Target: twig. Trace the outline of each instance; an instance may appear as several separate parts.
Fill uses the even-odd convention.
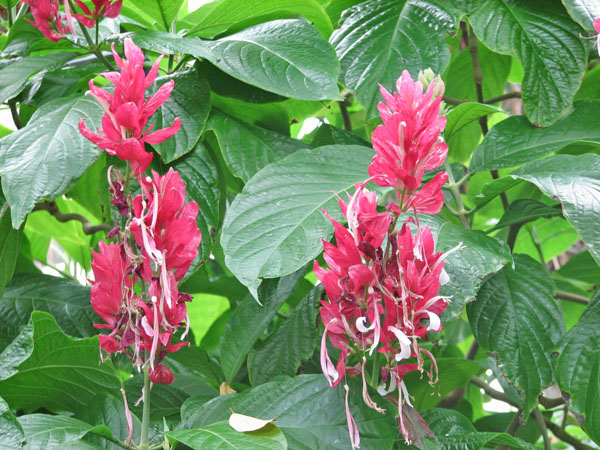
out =
[[[523,222],[519,222],[511,225],[510,224],[507,239],[507,244],[511,251],[514,249],[514,244],[515,246],[516,239],[521,228],[526,222],[524,220]]]
[[[564,291],[557,291],[554,297],[556,299],[564,300],[573,302],[585,305],[589,305],[589,299],[586,297],[580,295],[574,294]]]
[[[100,231],[109,232],[112,228],[110,225],[106,224],[91,225],[88,219],[80,214],[70,213],[61,213],[55,202],[42,202],[36,205],[34,211],[46,210],[60,222],[64,223],[73,220],[78,221],[82,223],[83,232],[88,235],[92,235]]]
[[[517,408],[519,408],[520,405],[512,400],[504,393],[496,390],[490,386],[483,380],[477,377],[472,377],[470,381],[477,386],[484,390],[485,393],[490,397],[508,404]]]
[[[466,361],[467,360],[474,360],[478,352],[479,348],[479,347],[478,343],[474,340],[473,340],[465,356]]]
[[[19,112],[16,106],[16,104],[15,100],[10,100],[6,103],[8,103],[13,121],[17,129],[21,129],[23,127]]]
[[[463,227],[470,230],[470,225],[468,220],[466,216],[466,211],[463,204],[459,188],[455,182],[451,166],[446,158],[445,165],[448,176],[449,183],[447,187],[450,191],[456,203],[457,209],[456,213]]]
[[[555,424],[550,420],[544,416],[544,421],[547,428],[559,439],[569,444],[577,450],[593,450],[595,448],[581,442],[569,434],[559,426]]]
[[[452,97],[443,96],[443,101],[448,104],[456,106],[464,103],[468,103],[470,101],[468,100],[462,100],[451,98]]]
[[[540,411],[538,407],[533,409],[533,415],[537,422],[540,428],[542,434],[544,445],[544,450],[551,450],[551,443],[548,435],[547,428],[544,421],[544,417]]]
[[[487,99],[484,100],[483,103],[488,104],[499,102],[504,100],[517,98],[521,98],[521,94],[520,90],[515,92],[510,92],[494,97]]]
[[[337,102],[339,106],[340,112],[345,130],[348,131],[352,131],[352,126],[350,117],[347,108],[346,100],[342,101]]]

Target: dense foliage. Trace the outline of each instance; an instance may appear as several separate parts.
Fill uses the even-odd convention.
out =
[[[327,449],[596,448],[600,443],[600,227],[600,73],[598,43],[600,4],[597,0],[214,0],[194,9],[192,0],[0,0],[0,97],[0,269],[0,448],[148,449],[169,448]]]

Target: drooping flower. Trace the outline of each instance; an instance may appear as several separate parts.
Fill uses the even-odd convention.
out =
[[[34,20],[25,19],[36,28],[41,31],[44,36],[51,41],[56,42],[63,38],[69,32],[70,26],[65,24],[66,18],[59,11],[59,0],[22,0],[23,3],[29,6]],[[74,33],[74,28],[70,30]]]
[[[158,364],[154,369],[150,371],[149,375],[152,383],[163,384],[171,384],[174,380],[174,376],[171,370],[166,366],[162,364]]]
[[[79,23],[89,28],[93,28],[96,24],[96,21],[101,19],[104,17],[115,18],[120,14],[123,0],[92,0],[93,6],[93,11],[83,2],[80,0],[73,0],[81,9],[83,14],[74,13],[73,15]]]
[[[91,79],[89,85],[91,94],[105,110],[102,120],[102,128],[98,129],[98,133],[94,133],[85,126],[85,119],[81,119],[79,126],[80,132],[88,139],[110,154],[130,162],[134,175],[139,176],[145,171],[152,160],[153,154],[145,151],[145,144],[159,144],[174,135],[180,129],[180,119],[176,117],[172,126],[152,132],[153,125],[146,128],[149,119],[164,102],[168,100],[174,86],[173,80],[162,85],[154,95],[146,98],[145,90],[155,81],[162,55],[156,60],[147,76],[144,70],[144,54],[128,37],[124,42],[125,60],[121,59],[112,45],[113,56],[121,72],[106,72],[99,74],[115,85],[113,94],[96,87]]]
[[[447,180],[447,174],[443,172],[439,173],[421,189],[424,172],[438,168],[444,162],[448,149],[447,145],[440,141],[440,134],[445,127],[446,121],[445,117],[439,115],[440,106],[443,90],[443,82],[438,78],[431,83],[424,94],[422,83],[413,80],[408,72],[404,71],[396,84],[397,91],[392,94],[381,86],[381,93],[385,101],[377,105],[384,123],[374,130],[372,137],[373,145],[376,153],[369,168],[369,173],[376,184],[395,188],[398,193],[399,204],[395,206],[398,213],[409,210],[436,215],[440,210],[443,203],[443,196],[439,188]],[[434,92],[439,95],[434,98]]]

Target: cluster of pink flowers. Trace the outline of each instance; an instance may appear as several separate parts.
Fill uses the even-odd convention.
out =
[[[112,155],[116,155],[120,159],[130,161],[134,175],[138,176],[144,173],[152,160],[153,154],[145,151],[145,144],[159,144],[174,135],[180,129],[180,121],[177,117],[171,126],[151,133],[153,125],[145,129],[149,119],[169,97],[174,87],[174,81],[172,80],[162,85],[154,95],[146,98],[145,91],[155,81],[162,56],[157,58],[147,76],[144,71],[144,54],[128,37],[124,44],[126,60],[122,60],[111,45],[115,61],[121,72],[107,72],[100,74],[115,85],[113,95],[95,86],[92,79],[89,84],[91,94],[101,104],[105,111],[102,120],[102,128],[95,134],[85,126],[85,119],[81,119],[79,126],[80,132],[87,138]]]
[[[170,370],[161,363],[165,355],[182,347],[186,342],[172,343],[177,328],[186,327],[180,339],[185,339],[189,326],[186,304],[192,297],[178,290],[178,284],[197,255],[202,236],[197,225],[198,205],[194,202],[185,202],[186,187],[179,174],[171,168],[164,176],[152,171],[151,176],[142,176],[153,156],[145,151],[143,142],[157,142],[156,134],[163,140],[175,133],[175,128],[142,135],[141,130],[157,108],[166,101],[173,87],[172,82],[162,87],[154,97],[145,100],[145,90],[156,77],[158,66],[154,65],[147,77],[143,70],[144,54],[129,40],[125,40],[126,59],[122,61],[115,52],[115,60],[121,69],[121,73],[108,73],[103,75],[115,84],[115,93],[111,95],[89,84],[93,94],[105,108],[102,135],[91,132],[81,122],[80,129],[86,137],[129,163],[141,189],[141,194],[132,199],[123,187],[130,181],[112,166],[108,173],[112,203],[127,220],[123,230],[117,227],[108,236],[117,238],[117,243],[99,243],[99,253],[93,252],[92,266],[94,278],[91,294],[92,306],[105,323],[96,327],[111,330],[100,336],[100,348],[109,354],[118,352],[127,355],[139,369],[146,365],[150,365],[150,380],[154,383],[168,384],[175,380]]]
[[[55,42],[63,38],[70,32],[75,36],[76,32],[75,26],[73,18],[86,27],[92,28],[96,25],[96,21],[105,17],[112,18],[116,18],[120,13],[122,5],[122,0],[92,0],[94,8],[92,12],[87,5],[80,0],[73,0],[82,11],[82,15],[78,13],[72,14],[69,2],[69,0],[64,0],[64,15],[59,11],[60,5],[60,0],[20,0],[25,4],[29,6],[34,20],[25,19],[38,29],[39,29],[46,38]]]
[[[379,108],[384,124],[377,127],[373,134],[373,145],[376,153],[369,168],[370,177],[365,183],[357,184],[355,194],[346,202],[339,198],[339,206],[348,223],[345,227],[329,217],[334,227],[336,245],[324,241],[324,258],[329,268],[323,270],[315,260],[314,272],[325,288],[328,301],[322,301],[320,315],[325,328],[321,344],[321,364],[324,375],[332,387],[340,383],[345,375],[361,374],[363,379],[363,398],[370,407],[382,412],[368,394],[365,376],[366,354],[372,355],[376,350],[385,361],[381,366],[381,384],[377,390],[382,396],[398,391],[400,430],[408,440],[402,417],[402,405],[411,401],[402,378],[410,371],[424,371],[424,357],[431,359],[431,369],[428,374],[431,383],[438,381],[435,359],[427,349],[420,347],[419,341],[427,338],[427,332],[442,330],[440,315],[447,306],[448,299],[438,295],[439,286],[450,280],[444,269],[445,254],[435,252],[433,235],[427,226],[419,226],[418,213],[437,214],[443,205],[442,184],[448,179],[445,172],[438,173],[431,181],[422,186],[423,171],[438,168],[445,160],[447,147],[439,138],[447,120],[439,114],[443,84],[439,77],[432,82],[424,94],[422,83],[414,81],[405,70],[397,83],[397,92],[392,95],[381,87],[381,93],[388,104],[380,103]],[[385,212],[377,212],[378,199],[375,193],[365,190],[368,181],[397,190],[398,202],[392,202]],[[358,430],[347,406],[348,425],[353,448],[359,445]],[[336,365],[331,361],[327,348],[327,339],[341,352]],[[362,355],[362,360],[354,367],[346,367],[351,353]],[[398,231],[395,227],[400,213],[412,212]]]

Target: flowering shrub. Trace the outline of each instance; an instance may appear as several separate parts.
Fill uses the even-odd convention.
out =
[[[594,350],[600,343],[598,306],[600,183],[597,70],[600,11],[595,1],[530,2],[346,1],[254,1],[215,0],[201,6],[179,0],[10,0],[1,2],[0,139],[0,448],[210,449],[215,448],[313,449],[594,448],[600,443],[600,364]]]

